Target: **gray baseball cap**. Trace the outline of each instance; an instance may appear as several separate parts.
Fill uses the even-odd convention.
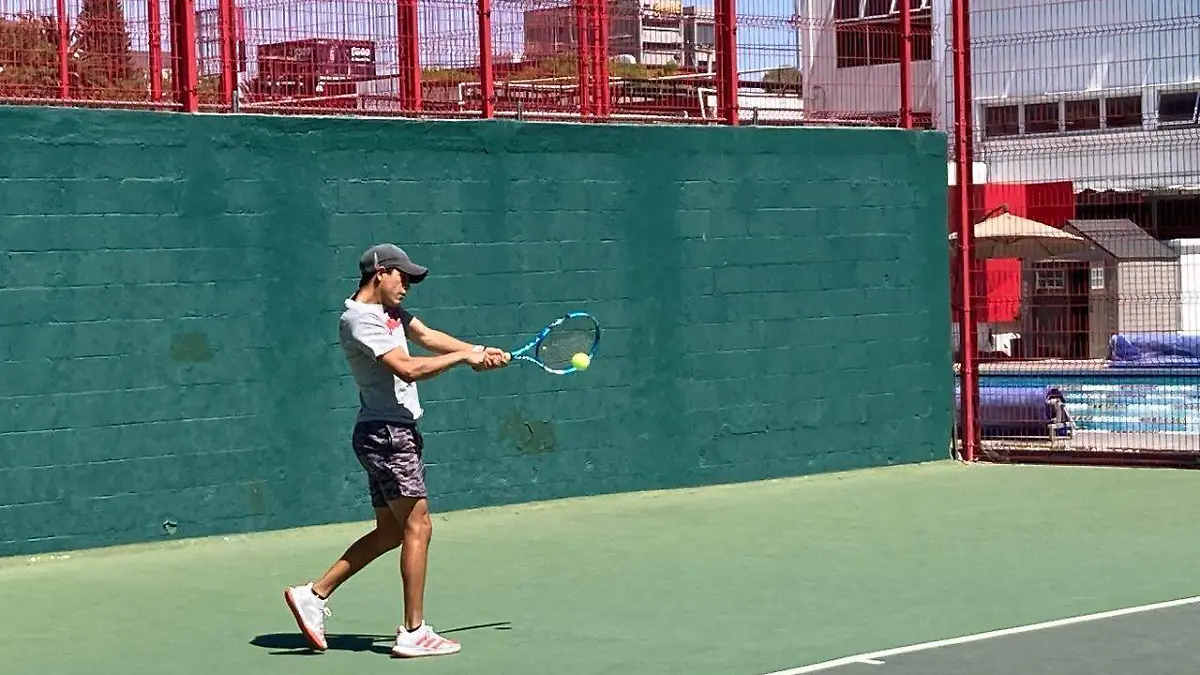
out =
[[[404,250],[393,244],[385,243],[372,246],[362,256],[359,262],[360,272],[365,275],[381,269],[398,269],[409,275],[412,284],[419,283],[428,275],[428,269],[413,262]]]

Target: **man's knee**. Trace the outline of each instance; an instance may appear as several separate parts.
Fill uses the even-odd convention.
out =
[[[405,522],[404,535],[405,540],[426,541],[430,540],[432,533],[432,521],[423,500],[409,512]]]
[[[380,543],[389,551],[398,547],[403,543],[404,533],[404,529],[395,519],[394,515],[385,507],[381,510],[377,510],[377,514],[375,530],[375,535]]]
[[[376,527],[376,537],[384,551],[388,551],[393,550],[401,546],[403,542],[403,533],[397,529],[391,528],[380,528]]]

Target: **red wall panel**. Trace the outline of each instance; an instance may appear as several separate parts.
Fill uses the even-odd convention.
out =
[[[1075,217],[1075,199],[1073,185],[1068,181],[1045,183],[993,183],[974,186],[972,198],[973,220],[978,221],[994,210],[1000,213],[1001,206],[1012,214],[1061,228],[1067,220]],[[980,322],[1004,322],[1017,320],[1021,304],[1020,260],[1014,259],[989,259],[976,262],[974,283],[976,315]],[[954,188],[950,189],[952,231],[955,209]],[[955,308],[958,296],[953,296]]]

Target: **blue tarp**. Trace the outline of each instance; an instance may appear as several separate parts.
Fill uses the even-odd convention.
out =
[[[1008,385],[992,386],[981,384],[978,397],[979,417],[978,421],[984,437],[1020,437],[1029,436],[1044,437],[1048,434],[1047,424],[1053,416],[1047,405],[1047,397],[1062,395],[1058,388],[1053,386],[1014,386]],[[961,403],[956,386],[956,411],[961,415]]]
[[[1124,367],[1164,367],[1200,368],[1200,333],[1165,333],[1145,332],[1114,335],[1110,341],[1110,366],[1115,368]]]

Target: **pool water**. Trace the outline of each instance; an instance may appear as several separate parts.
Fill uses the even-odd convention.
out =
[[[1078,429],[1090,431],[1171,433],[1200,433],[1200,374],[1190,370],[1185,374],[1145,374],[1126,372],[1078,375],[1053,372],[1031,372],[1018,375],[980,375],[981,406],[986,407],[1002,398],[1007,390],[1016,391],[1057,387],[1064,395],[1067,409]],[[986,409],[982,417],[988,417]]]

